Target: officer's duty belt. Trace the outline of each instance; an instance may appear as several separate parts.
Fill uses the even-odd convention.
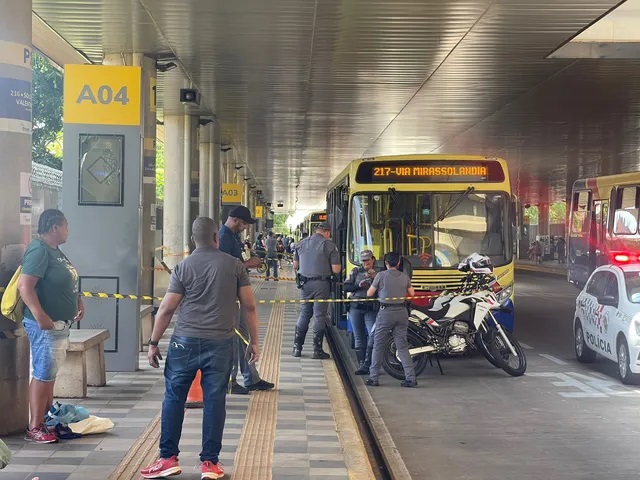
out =
[[[316,280],[327,281],[331,280],[331,276],[310,277],[306,277],[302,275],[300,275],[302,280],[306,282]]]

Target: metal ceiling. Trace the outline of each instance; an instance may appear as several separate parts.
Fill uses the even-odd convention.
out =
[[[567,176],[639,170],[640,63],[632,61],[545,59],[548,54],[617,4],[615,0],[250,0],[232,2],[218,0],[33,0],[33,10],[50,26],[93,61],[99,63],[104,53],[139,52],[160,56],[175,54],[183,69],[161,74],[162,99],[161,114],[179,114],[185,109],[178,101],[178,88],[191,81],[203,94],[202,114],[215,112],[225,131],[270,201],[284,200],[286,209],[311,209],[323,202],[326,185],[350,160],[365,156],[410,153],[453,153],[501,155],[509,162],[520,196],[534,204],[550,189],[553,200],[563,198]]]

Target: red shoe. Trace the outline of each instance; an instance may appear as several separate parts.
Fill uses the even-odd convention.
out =
[[[27,430],[25,437],[25,440],[40,444],[45,444],[56,443],[59,441],[57,436],[46,428],[44,424],[40,424],[36,428]]]
[[[205,461],[202,465],[202,471],[201,478],[202,480],[209,479],[220,479],[224,477],[224,471],[220,464],[221,463],[214,463],[210,461]]]
[[[177,475],[179,475],[182,471],[179,465],[177,456],[172,456],[170,459],[164,459],[160,458],[154,463],[141,471],[141,477],[148,479],[157,479]]]

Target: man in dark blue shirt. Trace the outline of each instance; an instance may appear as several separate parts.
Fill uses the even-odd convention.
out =
[[[252,257],[245,261],[242,256],[243,243],[239,235],[251,224],[255,224],[256,220],[252,218],[249,209],[242,205],[232,208],[226,221],[219,229],[219,250],[224,252],[242,261],[246,269],[255,268],[263,262],[257,257]],[[271,390],[275,384],[262,380],[255,365],[248,362],[243,353],[245,349],[241,339],[237,338],[233,351],[234,355],[231,376],[231,394],[245,394],[253,390]],[[239,309],[238,329],[244,337],[248,338],[248,328],[244,313]],[[244,387],[237,383],[238,363],[244,379]]]

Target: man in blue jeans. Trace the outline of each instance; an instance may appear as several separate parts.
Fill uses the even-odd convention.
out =
[[[232,362],[238,299],[245,313],[250,341],[245,353],[251,364],[259,359],[258,334],[258,322],[255,298],[246,270],[239,260],[218,250],[217,226],[210,218],[199,217],[193,222],[192,235],[196,248],[190,256],[179,263],[173,270],[167,292],[159,308],[149,343],[148,359],[151,366],[158,368],[161,355],[157,344],[168,326],[175,311],[180,306],[179,314],[169,346],[164,370],[165,382],[165,398],[163,402],[159,460],[140,472],[144,478],[159,478],[181,474],[178,458],[186,398],[197,371],[201,370],[201,384],[204,402],[201,459],[202,463],[202,479],[220,479],[225,474],[218,462],[226,415],[225,400]]]
[[[248,225],[255,224],[256,220],[252,218],[249,209],[241,204],[230,210],[227,220],[220,228],[218,234],[220,250],[240,260],[247,269],[255,268],[263,262],[257,257],[252,257],[245,261],[242,256],[243,246],[239,234],[245,230]],[[274,384],[261,378],[256,366],[250,364],[242,354],[244,347],[242,341],[239,337],[235,340],[234,351],[234,358],[232,366],[229,389],[231,394],[247,394],[251,391],[260,390],[269,390],[274,388]],[[249,335],[243,310],[239,309],[237,313],[237,328],[243,336]],[[244,378],[244,386],[237,383],[238,364]]]

